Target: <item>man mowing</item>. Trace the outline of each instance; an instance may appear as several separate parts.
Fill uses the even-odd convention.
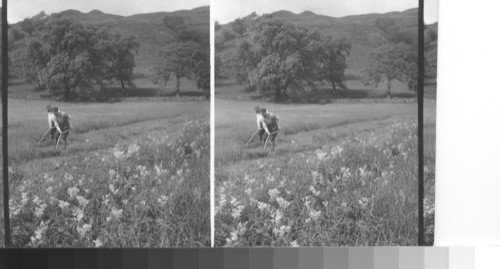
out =
[[[257,106],[255,108],[258,130],[255,132],[247,143],[247,145],[252,141],[255,135],[259,134],[259,140],[264,142],[264,146],[263,148],[264,150],[269,140],[272,144],[272,150],[274,150],[276,137],[279,130],[278,123],[278,117],[272,113],[268,112],[265,108],[261,108]]]
[[[55,139],[55,147],[56,149],[61,139],[64,141],[64,149],[66,149],[67,143],[67,138],[69,134],[70,128],[70,116],[66,112],[60,111],[57,107],[53,107],[47,104],[46,109],[48,113],[48,119],[49,129],[51,137],[51,141]],[[42,137],[42,141],[43,139],[45,137]]]

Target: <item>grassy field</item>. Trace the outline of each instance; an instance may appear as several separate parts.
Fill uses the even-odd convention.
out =
[[[417,144],[417,103],[401,100],[397,102],[344,102],[320,105],[264,104],[256,102],[215,99],[215,185],[216,207],[215,245],[220,246],[233,246],[244,245],[261,246],[384,245],[417,245]],[[255,116],[252,108],[259,104],[279,116],[281,131],[277,139],[277,146],[274,152],[263,151],[257,141],[247,147],[245,143],[256,129]]]
[[[348,99],[349,100],[356,99],[360,100],[369,99],[373,102],[376,99],[383,102],[387,102],[386,97],[386,84],[382,83],[375,89],[362,83],[360,79],[361,73],[356,70],[347,70],[345,74],[349,77],[344,83],[347,89],[339,89],[339,93],[340,99],[333,99],[331,92],[332,90],[331,85],[323,85],[313,92],[307,93],[300,98],[293,100],[294,102],[305,103],[326,103],[337,102]],[[258,99],[257,92],[250,92],[246,91],[244,86],[235,84],[234,79],[225,79],[216,81],[215,96],[220,99],[241,100],[249,100]],[[399,102],[402,100],[410,100],[416,98],[416,93],[409,91],[406,85],[398,81],[394,81],[391,96]]]
[[[71,115],[72,130],[67,150],[53,150],[53,143],[47,140],[40,145],[36,143],[47,129],[47,116],[44,108],[48,101],[19,99],[9,99],[9,138],[11,210],[11,227],[14,246],[67,247],[127,247],[210,246],[209,165],[210,161],[209,136],[209,102],[131,102],[109,103],[51,103]]]
[[[143,73],[136,73],[133,82],[136,87],[127,87],[129,93],[129,97],[123,99],[122,88],[118,85],[108,85],[106,89],[92,91],[90,96],[87,91],[79,91],[79,95],[78,100],[72,100],[75,102],[117,102],[125,100],[144,100],[153,99],[167,101],[179,101],[175,92],[175,81],[170,81],[165,85],[154,84],[148,76],[148,70],[138,70]],[[45,91],[37,92],[34,85],[26,84],[22,79],[12,78],[9,83],[9,97],[19,99],[45,99],[49,100],[54,98],[51,93]],[[181,85],[180,96],[182,101],[192,101],[205,100],[204,92],[198,89],[195,82],[187,79],[181,79]]]
[[[434,98],[425,98],[424,101],[424,182],[426,189],[424,203],[424,214],[426,231],[425,236],[426,243],[429,245],[433,245],[434,239],[434,220],[435,198],[435,173],[436,151],[436,113],[435,84],[434,87],[427,90],[434,92]]]

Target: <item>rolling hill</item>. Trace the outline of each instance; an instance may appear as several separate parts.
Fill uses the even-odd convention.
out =
[[[369,63],[368,54],[374,48],[387,42],[388,37],[386,33],[377,27],[376,22],[378,18],[392,19],[400,31],[400,32],[416,40],[418,29],[418,9],[415,8],[400,12],[393,12],[381,14],[371,14],[355,15],[337,18],[316,14],[310,11],[306,11],[298,14],[288,11],[279,11],[269,14],[264,14],[275,18],[287,20],[295,25],[317,30],[323,34],[346,38],[351,41],[352,46],[351,55],[348,59],[348,68],[356,70],[365,66]],[[224,25],[216,32],[216,38],[221,36],[222,31],[231,29],[232,22]]]
[[[87,13],[85,13],[75,10],[68,10],[49,15],[75,19],[84,24],[92,25],[101,28],[106,29],[113,33],[118,33],[127,36],[134,36],[139,40],[141,44],[139,52],[136,58],[136,63],[137,67],[141,73],[146,73],[157,61],[156,52],[163,46],[175,40],[174,33],[169,29],[163,25],[163,19],[167,16],[175,16],[182,17],[189,30],[197,33],[206,44],[209,44],[209,14],[210,10],[208,6],[204,6],[190,10],[182,10],[171,12],[160,12],[127,16],[123,16],[108,14],[98,10],[93,10]],[[18,27],[15,23],[12,27]]]

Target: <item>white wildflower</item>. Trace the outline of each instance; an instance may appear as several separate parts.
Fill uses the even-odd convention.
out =
[[[313,221],[317,221],[321,215],[321,211],[316,211],[313,209],[311,209],[309,215],[309,216]]]
[[[321,161],[322,160],[326,159],[327,153],[319,150],[317,150],[316,153],[317,158]]]
[[[240,217],[242,212],[245,207],[244,205],[240,205],[238,206],[232,210],[232,214],[233,218],[237,219],[238,218]]]
[[[271,200],[277,199],[276,198],[279,194],[280,193],[278,189],[275,188],[268,191],[269,196],[270,194]]]
[[[283,212],[282,214],[281,210],[278,209],[275,213],[274,216],[274,221],[275,223],[279,223],[283,216]]]
[[[258,200],[258,206],[259,210],[263,210],[271,208],[270,207],[270,205],[266,203],[262,202],[259,202]]]
[[[77,196],[76,198],[78,201],[81,207],[82,206],[84,209],[88,204],[89,202],[90,201],[85,198],[81,196]]]
[[[59,200],[59,207],[64,210],[68,208],[70,204],[68,202],[61,200]]]
[[[73,215],[78,222],[82,220],[84,216],[84,212],[83,210],[79,208],[75,208],[74,210],[73,208]]]
[[[87,234],[85,233],[89,232],[92,227],[92,225],[90,224],[85,224],[81,227],[77,227],[77,230],[81,238],[82,236],[82,238]]]
[[[117,159],[120,159],[124,157],[124,152],[120,150],[117,148],[115,148],[113,152],[113,156]]]
[[[115,195],[118,193],[119,189],[115,189],[114,185],[113,184],[109,184],[109,189],[111,192],[112,193]]]
[[[119,210],[114,207],[111,210],[111,214],[114,218],[119,219],[122,215],[123,210],[121,209],[119,209]]]
[[[158,201],[162,207],[163,206],[167,204],[166,203],[168,202],[168,197],[164,195],[162,195],[159,199],[158,197]]]
[[[35,208],[35,216],[39,218],[43,216],[44,212],[44,211],[47,206],[46,204],[41,204],[41,205]]]
[[[365,197],[361,198],[358,202],[359,204],[362,208],[366,208],[369,202],[369,199]]]
[[[279,230],[278,235],[279,233],[279,237],[283,237],[284,235],[290,231],[291,227],[289,226],[282,225]]]
[[[320,193],[320,191],[317,191],[314,186],[310,186],[309,190],[316,196],[318,196]]]
[[[99,238],[95,240],[93,240],[93,241],[95,245],[95,247],[101,247],[103,244]]]
[[[69,187],[67,191],[70,196],[71,199],[75,198],[75,196],[79,193],[79,189],[75,187]]]
[[[135,143],[130,145],[129,146],[127,150],[127,154],[132,155],[138,152],[139,152],[140,147],[136,144]]]
[[[22,206],[24,206],[28,203],[29,199],[28,194],[26,192],[22,192],[24,193],[21,193],[22,200],[21,201]]]
[[[43,202],[42,201],[36,194],[33,199],[33,202],[38,205],[39,205]]]
[[[277,197],[276,200],[280,206],[280,207],[285,208],[287,208],[290,204],[291,203],[285,200],[285,199],[281,197]]]
[[[252,192],[252,189],[251,188],[247,188],[245,191],[246,194],[250,196]]]

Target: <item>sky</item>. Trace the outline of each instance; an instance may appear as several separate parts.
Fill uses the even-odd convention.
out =
[[[336,17],[341,17],[349,15],[373,13],[383,13],[395,11],[403,11],[409,9],[418,7],[418,0],[318,0],[213,0],[211,8],[215,20],[223,24],[230,22],[237,18],[251,14],[254,10],[259,15],[281,10],[286,10],[296,13],[300,13],[307,10],[318,14]],[[437,0],[425,0],[426,5],[425,15],[424,19],[426,23],[434,23],[437,19]]]
[[[136,14],[163,11],[174,11],[184,9],[190,9],[211,4],[211,9],[215,20],[221,23],[226,23],[247,15],[255,11],[260,15],[280,10],[286,10],[298,13],[308,10],[318,14],[336,17],[358,14],[377,13],[382,13],[394,11],[402,11],[412,8],[418,7],[418,0],[298,0],[178,0],[174,1],[170,0],[9,0],[8,21],[14,23],[35,15],[44,10],[48,14],[69,9],[75,9],[86,13],[96,8],[106,13],[126,16]],[[438,0],[425,0],[425,8],[424,19],[426,23],[433,23],[437,20]]]
[[[9,0],[8,11],[8,19],[9,23],[15,23],[20,21],[27,17],[33,16],[43,11],[47,14],[63,11],[69,9],[73,9],[86,12],[96,9],[106,13],[125,16],[143,13],[149,13],[163,11],[167,12],[185,9],[191,9],[202,6],[208,6],[210,0],[122,0]]]

